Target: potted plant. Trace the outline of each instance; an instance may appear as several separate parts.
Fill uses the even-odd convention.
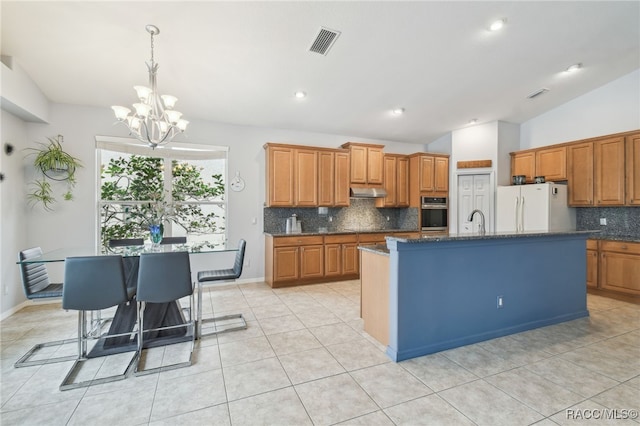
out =
[[[68,184],[67,189],[63,196],[64,200],[73,200],[72,190],[76,182],[75,177],[75,173],[78,168],[83,167],[79,159],[65,152],[62,147],[63,136],[58,134],[57,138],[47,137],[49,143],[38,143],[42,146],[38,148],[31,148],[35,157],[33,164],[42,174],[42,178],[31,183],[32,191],[27,195],[31,202],[36,203],[41,202],[46,210],[52,210],[52,205],[56,202],[51,185],[47,180],[48,179],[55,181],[64,181]]]

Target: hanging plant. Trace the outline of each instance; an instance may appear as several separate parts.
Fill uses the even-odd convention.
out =
[[[33,164],[42,174],[42,180],[37,180],[31,184],[32,191],[27,195],[32,204],[42,203],[45,209],[49,211],[53,210],[52,205],[56,202],[51,185],[47,180],[60,181],[66,182],[68,186],[66,191],[63,195],[64,200],[73,200],[72,190],[76,182],[75,173],[78,168],[83,167],[79,159],[74,157],[63,150],[62,146],[63,136],[58,134],[57,138],[48,137],[49,144],[39,143],[40,148],[31,148],[35,157]]]

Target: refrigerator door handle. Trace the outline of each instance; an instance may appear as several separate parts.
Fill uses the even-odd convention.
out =
[[[515,231],[518,232],[519,230],[519,197],[516,197],[515,200],[515,210],[514,208],[515,216]]]
[[[523,232],[524,230],[524,218],[525,202],[525,198],[523,195],[520,207],[520,231]]]

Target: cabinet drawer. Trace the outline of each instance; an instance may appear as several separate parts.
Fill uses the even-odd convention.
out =
[[[323,236],[292,236],[290,237],[275,237],[273,243],[274,247],[292,246],[307,245],[323,245]]]
[[[359,242],[362,243],[366,243],[385,242],[385,236],[388,235],[392,235],[389,233],[374,233],[372,234],[360,234],[359,237]]]
[[[588,241],[587,239],[586,248],[589,250],[597,250],[598,246],[597,245],[597,240],[593,240],[589,239]]]
[[[355,243],[359,240],[357,234],[346,234],[342,235],[338,235],[324,236],[324,244],[334,244],[351,243]]]
[[[632,254],[636,254],[640,255],[640,243],[627,242],[613,241],[601,241],[600,251],[611,251],[615,252]]]

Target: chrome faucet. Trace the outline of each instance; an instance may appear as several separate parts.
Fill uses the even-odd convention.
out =
[[[485,217],[482,211],[478,209],[474,209],[470,214],[467,221],[472,222],[475,213],[479,213],[481,218],[480,222],[479,233],[482,235],[484,235],[486,231],[485,230]]]

